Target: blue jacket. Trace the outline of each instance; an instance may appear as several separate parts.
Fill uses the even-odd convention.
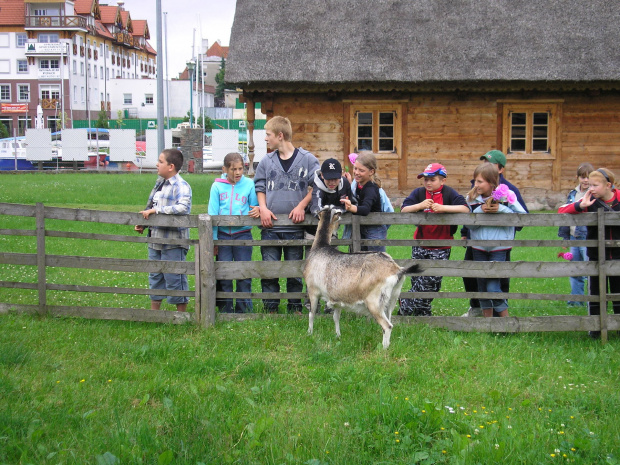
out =
[[[244,176],[235,184],[230,183],[224,176],[215,180],[212,185],[209,198],[208,211],[208,215],[248,215],[250,207],[258,205],[254,182],[250,179]],[[221,228],[224,233],[231,234],[235,234],[246,230],[250,230],[252,226],[238,226]],[[213,226],[213,238],[218,240],[218,226]]]
[[[509,226],[489,226],[467,225],[471,240],[513,240],[515,236],[515,227]],[[513,204],[504,205],[500,203],[498,213],[527,213],[518,201]],[[473,211],[473,213],[483,213],[482,208],[485,199],[480,196],[473,200],[467,199],[469,205],[478,205]],[[472,246],[473,248],[487,252],[503,250],[510,250],[512,247],[500,246]]]
[[[575,226],[572,235],[576,239],[585,240],[587,235],[587,226]],[[571,236],[571,227],[567,226],[560,226],[558,232],[558,237],[566,240],[570,240]],[[584,193],[583,193],[578,199],[576,195],[580,193],[579,189],[579,185],[576,188],[570,191],[568,195],[566,204],[571,204],[582,198]]]

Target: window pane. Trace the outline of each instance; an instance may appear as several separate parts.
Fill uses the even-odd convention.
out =
[[[526,128],[524,127],[518,126],[512,128],[512,138],[525,138],[526,134]]]
[[[534,139],[533,142],[533,151],[540,152],[547,152],[548,148],[547,139]]]
[[[519,139],[515,140],[511,140],[511,151],[525,151],[525,140]]]
[[[367,125],[367,124],[371,125],[373,121],[372,114],[373,113],[359,113],[358,116],[358,124],[361,125]]]
[[[372,127],[370,126],[360,126],[362,127],[358,127],[358,137],[362,137],[371,138],[372,136]]]
[[[514,125],[525,125],[526,123],[526,113],[512,113],[511,118],[512,116],[512,120],[511,124]]]
[[[533,124],[538,125],[547,125],[548,123],[549,114],[547,113],[534,113],[533,116]]]
[[[379,132],[379,137],[384,138],[393,138],[394,134],[394,128],[390,126],[380,126]]]
[[[368,139],[359,139],[358,142],[358,151],[363,151],[367,150],[372,151],[372,140]]]
[[[379,151],[393,151],[394,148],[393,139],[380,139],[379,142]]]
[[[379,124],[382,125],[393,125],[394,123],[394,115],[391,111],[390,113],[380,113],[379,116]]]
[[[546,126],[534,126],[533,129],[533,137],[536,138],[547,138],[548,132],[548,127]]]

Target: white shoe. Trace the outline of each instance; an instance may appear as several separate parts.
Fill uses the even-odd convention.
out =
[[[482,317],[483,315],[482,309],[480,308],[474,308],[470,307],[467,312],[462,315],[462,317]]]

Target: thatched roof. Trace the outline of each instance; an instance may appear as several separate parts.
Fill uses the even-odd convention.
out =
[[[516,87],[550,88],[559,83],[563,86],[620,88],[620,2],[613,0],[548,0],[541,2],[526,0],[310,0],[238,0],[230,43],[230,51],[226,67],[226,80],[248,90],[352,89],[393,90],[421,87],[488,87],[510,84]]]

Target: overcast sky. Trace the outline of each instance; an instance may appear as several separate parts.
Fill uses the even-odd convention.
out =
[[[198,54],[201,39],[208,39],[210,47],[218,38],[223,46],[228,46],[235,10],[236,0],[161,0],[162,12],[167,12],[166,26],[162,17],[162,28],[167,31],[168,44],[167,49],[169,78],[178,77],[185,67],[185,63],[192,58],[192,45],[195,39],[195,54]],[[125,0],[125,9],[129,11],[133,20],[140,19],[147,19],[150,33],[150,44],[157,50],[157,33],[156,0]],[[165,59],[166,37],[163,36],[163,52],[158,51],[158,59]],[[112,5],[116,4],[116,0],[110,0],[107,4]],[[165,61],[163,61],[164,67],[164,78],[166,74]]]

